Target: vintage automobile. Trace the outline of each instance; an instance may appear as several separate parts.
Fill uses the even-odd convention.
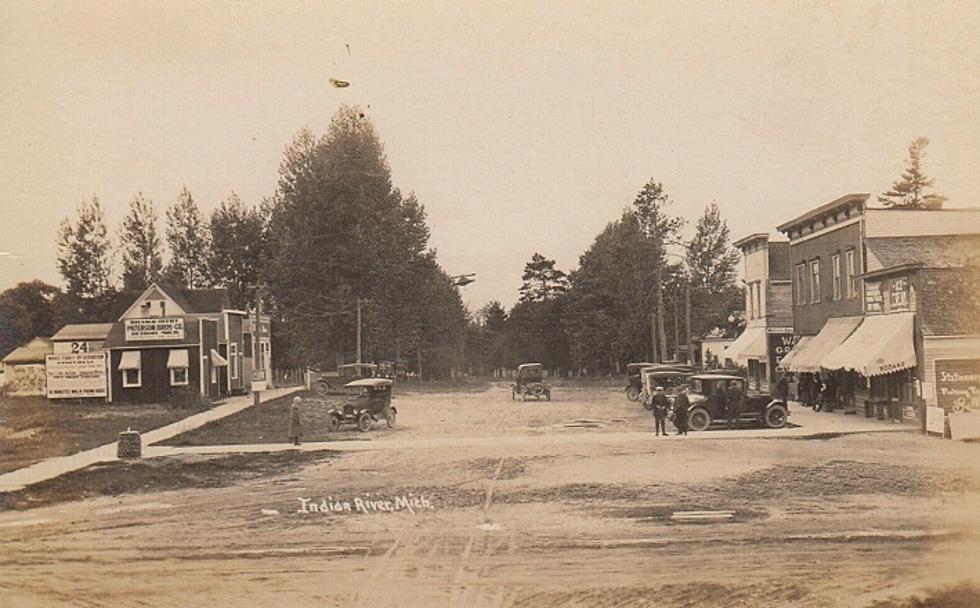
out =
[[[676,369],[669,369],[654,367],[643,368],[641,373],[642,379],[642,404],[645,409],[652,410],[652,398],[656,387],[663,387],[668,396],[676,394],[683,385],[687,384],[693,372]]]
[[[639,401],[642,395],[642,378],[641,371],[645,368],[655,365],[648,362],[636,362],[626,364],[627,384],[625,391],[626,396],[629,401]]]
[[[516,400],[519,396],[522,401],[526,402],[529,397],[533,397],[537,400],[544,398],[549,402],[551,399],[551,390],[548,384],[544,381],[543,365],[538,363],[526,363],[518,366],[515,381],[512,385],[512,400]]]
[[[327,431],[337,431],[342,424],[356,424],[358,430],[365,432],[371,429],[374,422],[384,420],[389,428],[395,427],[397,408],[391,405],[393,380],[383,378],[363,378],[345,384],[344,387],[352,392],[342,407],[334,407],[328,411]]]
[[[344,382],[348,382],[354,379],[376,377],[378,365],[367,363],[352,363],[338,366],[336,370],[324,371],[322,367],[318,366],[311,367],[311,388],[318,396],[324,396],[341,387]]]
[[[688,428],[693,431],[701,431],[707,429],[713,422],[727,422],[727,415],[724,406],[724,400],[718,396],[718,391],[725,391],[733,381],[739,388],[744,396],[744,407],[738,420],[744,422],[760,423],[771,428],[780,428],[785,425],[789,414],[787,404],[766,394],[748,392],[745,378],[735,375],[711,373],[692,375],[689,380],[689,394],[690,406],[688,410]]]

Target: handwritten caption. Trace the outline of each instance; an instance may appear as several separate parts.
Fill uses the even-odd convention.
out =
[[[365,514],[392,513],[406,511],[413,515],[419,512],[434,510],[432,500],[422,495],[409,494],[391,497],[372,497],[371,495],[359,496],[348,499],[336,499],[331,496],[317,500],[313,498],[298,497],[299,507],[296,513],[301,514],[318,514],[322,515],[337,514]]]

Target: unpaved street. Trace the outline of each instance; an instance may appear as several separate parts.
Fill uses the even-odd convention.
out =
[[[974,566],[980,556],[980,447],[901,433],[863,433],[805,439],[780,432],[708,432],[699,436],[654,438],[652,420],[615,387],[556,388],[554,402],[514,403],[504,383],[485,390],[398,395],[399,425],[393,432],[378,427],[369,435],[380,449],[327,452],[299,466],[227,486],[140,493],[0,513],[0,591],[11,606],[556,606],[867,606],[874,600],[979,580]],[[160,459],[154,466],[182,466],[221,456],[187,454]],[[444,437],[494,438],[445,448]],[[700,519],[679,520],[680,512],[701,512]],[[635,437],[638,430],[650,430],[649,438]],[[347,431],[338,438],[365,438]]]

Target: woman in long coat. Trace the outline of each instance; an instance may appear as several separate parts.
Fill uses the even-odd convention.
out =
[[[675,396],[674,403],[674,424],[677,430],[677,435],[688,435],[688,410],[690,403],[687,393],[688,389],[687,385],[683,385],[679,393]]]
[[[298,396],[293,399],[290,409],[290,413],[288,431],[288,435],[289,441],[295,445],[299,445],[302,434],[301,405],[301,398]]]

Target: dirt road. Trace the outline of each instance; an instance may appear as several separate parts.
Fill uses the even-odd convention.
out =
[[[514,403],[502,384],[485,391],[401,396],[397,431],[376,430],[377,441],[446,437],[540,437],[542,441],[327,453],[233,485],[130,494],[0,514],[0,594],[13,606],[457,606],[461,607],[600,606],[867,606],[876,600],[979,581],[974,566],[980,554],[980,447],[904,434],[856,434],[821,440],[652,437],[653,420],[613,388],[556,390],[553,403]],[[649,441],[624,441],[612,430],[651,430]],[[199,466],[205,457],[196,454],[166,466]],[[580,443],[564,440],[567,434],[590,438]],[[575,420],[600,421],[598,428]]]

